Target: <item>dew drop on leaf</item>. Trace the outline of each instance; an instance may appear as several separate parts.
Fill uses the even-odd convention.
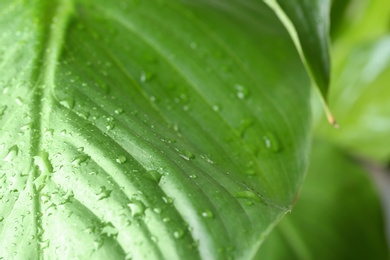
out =
[[[258,202],[262,202],[262,201],[259,196],[255,194],[255,193],[251,191],[245,190],[246,191],[241,191],[234,194],[235,197],[237,198],[241,198],[253,200]]]
[[[112,190],[108,190],[105,186],[101,186],[99,192],[95,194],[97,195],[96,196],[97,200],[100,200],[105,199],[110,197]]]
[[[49,129],[45,129],[44,134],[45,137],[52,137],[54,132],[54,129],[48,128]]]
[[[244,137],[246,131],[252,126],[253,126],[254,122],[254,119],[252,118],[243,118],[240,123],[239,129],[238,129],[240,137]]]
[[[153,236],[151,236],[151,240],[155,243],[159,242],[158,241],[157,237]]]
[[[18,146],[16,145],[14,145],[10,148],[9,148],[8,152],[4,159],[4,161],[6,161],[10,163],[17,157],[19,150]]]
[[[236,84],[234,87],[236,91],[236,96],[240,99],[242,100],[248,97],[249,95],[249,90],[243,86],[239,84]]]
[[[22,106],[24,101],[23,100],[21,97],[17,97],[16,96],[15,101],[19,106]]]
[[[143,84],[144,83],[149,81],[152,80],[155,75],[153,72],[145,71],[144,71],[141,73],[140,80]]]
[[[115,125],[114,123],[110,122],[106,125],[106,129],[109,130],[110,130],[114,129]]]
[[[184,159],[189,161],[190,160],[195,159],[195,155],[191,152],[186,150],[182,150],[180,151],[179,152],[179,156],[183,158]]]
[[[163,196],[162,199],[166,204],[172,204],[173,203],[173,199],[169,197]]]
[[[162,210],[161,208],[154,208],[153,211],[157,214],[161,214]]]
[[[206,210],[202,212],[201,215],[202,217],[207,218],[214,218],[214,217],[213,213],[209,210]]]
[[[118,115],[123,113],[125,111],[121,108],[118,108],[114,110],[114,113]]]
[[[274,152],[279,152],[281,149],[282,148],[280,143],[275,135],[269,132],[267,132],[266,135],[263,136],[263,138],[266,148]]]
[[[129,209],[130,208],[132,216],[134,217],[138,217],[144,215],[146,208],[145,204],[141,201],[137,199],[131,199],[130,203],[128,205]]]
[[[154,170],[149,170],[151,171],[147,171],[145,175],[146,178],[154,182],[159,183],[162,177],[162,176],[158,171]]]
[[[0,106],[0,118],[4,115],[6,110],[7,110],[7,106],[5,104],[4,106]]]
[[[50,244],[50,242],[47,238],[47,240],[41,241],[39,242],[40,246],[41,251],[42,250],[48,248]]]
[[[40,151],[37,155],[33,157],[34,159],[34,164],[38,167],[39,171],[39,175],[34,181],[34,183],[38,190],[41,190],[45,184],[45,181],[50,175],[53,171],[53,167],[49,159],[49,155],[47,151],[43,150],[44,151]]]
[[[212,106],[212,109],[216,112],[217,112],[221,111],[221,106],[216,104]]]
[[[83,154],[82,155],[78,155],[72,162],[73,165],[78,165],[78,166],[85,162],[90,158],[89,155]]]
[[[206,161],[207,162],[211,164],[215,164],[214,163],[213,159],[212,161],[209,155],[204,154],[203,153],[200,157]]]
[[[184,235],[184,231],[181,229],[179,229],[173,232],[173,236],[177,239],[179,239],[183,237]]]
[[[112,223],[104,223],[102,224],[101,233],[102,235],[106,235],[107,237],[111,237],[116,238],[118,234],[118,230],[114,227]]]
[[[128,159],[124,156],[119,156],[116,160],[117,163],[122,164],[126,162],[127,160]]]
[[[62,100],[61,99],[60,104],[69,109],[73,109],[74,108],[75,102],[73,98],[67,98]]]

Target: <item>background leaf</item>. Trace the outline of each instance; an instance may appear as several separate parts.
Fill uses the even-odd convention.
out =
[[[341,145],[350,152],[364,156],[381,163],[386,163],[389,159],[390,154],[388,136],[390,126],[387,119],[390,115],[389,98],[387,84],[390,74],[389,54],[390,56],[389,41],[390,3],[381,1],[353,0],[348,6],[339,29],[339,35],[334,39],[332,59],[334,63],[332,89],[330,93],[330,106],[341,128],[337,130],[331,129],[323,124],[316,129],[319,135]]]
[[[262,1],[192,1],[186,5],[178,1],[59,1],[2,1],[0,5],[1,55],[1,120],[0,203],[0,256],[5,258],[116,259],[126,258],[145,259],[209,259],[250,258],[273,226],[290,207],[302,182],[307,160],[310,124],[309,101],[309,80],[287,32],[272,11]]]
[[[335,81],[331,104],[335,115],[341,126],[341,129],[334,131],[328,128],[323,127],[319,132],[357,154],[362,155],[377,161],[382,162],[388,161],[390,154],[390,142],[388,141],[390,137],[390,124],[388,119],[390,115],[390,101],[389,97],[388,84],[390,77],[390,36],[380,40],[354,48],[346,59],[342,70]]]
[[[292,213],[286,216],[267,239],[260,249],[256,259],[389,259],[389,250],[386,244],[382,214],[376,189],[366,171],[352,159],[343,152],[324,141],[316,141],[313,146],[311,164],[303,189],[295,207],[293,208]]]
[[[294,40],[297,47],[300,51],[307,66],[308,70],[312,76],[314,81],[325,100],[327,99],[330,80],[330,68],[329,45],[329,28],[330,10],[331,4],[330,0],[301,0],[297,1],[285,0],[265,0],[278,14],[288,29]]]

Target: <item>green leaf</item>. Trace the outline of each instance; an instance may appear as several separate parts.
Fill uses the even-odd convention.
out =
[[[311,164],[302,192],[291,214],[287,215],[275,229],[263,244],[258,253],[256,259],[298,259],[302,260],[313,259],[388,259],[389,253],[386,243],[382,213],[377,192],[366,171],[343,152],[326,142],[318,141],[314,143]]]
[[[385,37],[379,40],[361,45],[356,47],[349,52],[343,63],[339,67],[340,69],[336,75],[334,85],[331,94],[331,107],[341,127],[338,131],[324,127],[318,129],[319,134],[326,137],[343,146],[356,154],[368,157],[376,161],[385,162],[390,159],[390,146],[388,141],[390,137],[390,124],[389,120],[390,114],[390,95],[388,84],[390,77],[390,37]]]
[[[330,81],[329,34],[329,25],[331,0],[301,0],[297,1],[287,0],[265,0],[275,11],[288,29],[312,77],[320,92],[326,101],[327,98]]]
[[[390,65],[388,61],[390,56],[389,41],[390,3],[377,0],[355,0],[348,8],[340,29],[339,37],[335,38],[332,59],[334,63],[332,89],[330,93],[330,106],[341,127],[338,131],[322,125],[318,127],[317,134],[341,145],[352,153],[367,157],[381,163],[386,163],[390,159],[389,138],[389,126],[387,120],[390,115],[389,98],[387,83],[390,76]]]
[[[390,12],[390,4],[388,1],[374,0],[358,0],[338,1],[334,0],[332,10],[335,14],[343,8],[339,5],[346,5],[346,9],[343,16],[342,14],[338,20],[336,15],[332,15],[332,28],[334,23],[339,25],[337,33],[337,37],[335,37],[335,46],[339,49],[341,43],[345,49],[342,51],[337,50],[337,56],[344,56],[343,54],[348,51],[349,48],[357,43],[366,42],[370,40],[376,39],[388,33],[389,32]],[[333,20],[336,17],[336,21]]]
[[[249,259],[274,225],[289,210],[303,179],[308,151],[310,123],[309,102],[310,82],[289,35],[273,12],[261,1],[194,1],[184,4],[180,1],[62,0],[5,1],[0,1],[0,67],[1,114],[0,123],[0,256],[6,259],[58,259],[200,259]]]

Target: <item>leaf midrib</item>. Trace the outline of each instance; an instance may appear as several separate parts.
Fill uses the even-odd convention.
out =
[[[55,3],[45,2],[44,7],[37,15],[42,28],[41,37],[38,52],[41,54],[37,56],[36,62],[37,66],[33,74],[35,84],[33,85],[32,90],[30,115],[32,119],[32,131],[30,135],[30,170],[26,189],[31,192],[32,202],[33,221],[36,235],[36,248],[38,253],[42,254],[42,249],[39,242],[43,241],[43,232],[41,216],[42,216],[40,201],[40,192],[37,188],[34,182],[41,173],[33,158],[39,154],[42,150],[44,139],[42,138],[44,135],[45,124],[50,116],[51,105],[54,99],[53,91],[55,83],[55,79],[56,64],[61,53],[64,37],[69,19],[73,11],[73,4],[71,0],[67,1],[60,0]],[[44,23],[50,21],[49,25]],[[46,32],[48,35],[46,39]]]

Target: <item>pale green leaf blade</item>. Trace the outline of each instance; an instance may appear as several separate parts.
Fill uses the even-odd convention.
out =
[[[367,171],[353,159],[349,157],[342,151],[323,141],[316,141],[313,146],[313,152],[307,178],[299,198],[291,213],[285,216],[261,247],[255,259],[298,259],[302,260],[315,259],[388,259],[389,251],[384,234],[385,230],[382,211],[379,200],[377,191]]]
[[[330,84],[330,67],[329,42],[329,26],[331,0],[300,0],[296,1],[288,0],[264,0],[270,4],[277,13],[288,29],[294,40],[297,47],[301,53],[302,57],[306,64],[307,68],[324,99],[327,100],[329,84]]]
[[[390,125],[389,121],[390,113],[390,95],[388,85],[390,78],[390,37],[383,37],[382,39],[359,45],[352,49],[343,61],[338,67],[339,69],[335,79],[333,89],[331,93],[331,107],[341,126],[339,130],[334,130],[324,127],[319,128],[318,133],[338,143],[355,154],[368,157],[373,160],[386,163],[390,157]]]
[[[2,1],[0,13],[1,49],[0,100],[1,104],[0,161],[0,256],[5,258],[102,259],[114,258],[155,259],[211,259],[250,258],[271,228],[290,207],[303,180],[309,141],[310,117],[308,100],[309,94],[309,80],[287,32],[274,14],[262,1],[219,1],[210,2],[192,1],[186,5],[179,1],[67,1]]]

